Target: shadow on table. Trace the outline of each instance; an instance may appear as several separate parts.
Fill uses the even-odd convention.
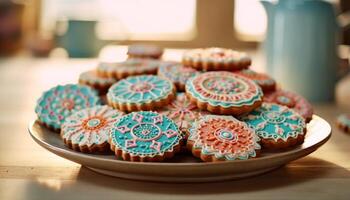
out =
[[[121,190],[149,193],[184,194],[205,194],[228,193],[235,193],[264,190],[285,187],[292,185],[310,181],[314,179],[327,178],[350,178],[350,171],[332,163],[319,159],[311,157],[309,157],[293,162],[288,165],[271,172],[261,175],[249,178],[230,181],[203,183],[161,183],[153,182],[135,181],[102,175],[92,171],[84,167],[81,168],[76,180],[98,185],[103,187],[114,188]]]

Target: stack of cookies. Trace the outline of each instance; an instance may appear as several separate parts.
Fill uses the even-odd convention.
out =
[[[64,143],[74,150],[86,153],[113,151],[118,159],[133,161],[162,161],[172,157],[178,153],[189,153],[203,161],[243,160],[258,157],[262,151],[281,150],[295,147],[303,142],[306,132],[306,123],[311,120],[313,112],[310,104],[300,95],[278,88],[276,82],[269,76],[249,69],[252,62],[247,54],[229,49],[217,48],[194,49],[185,52],[181,63],[160,60],[163,50],[155,46],[146,46],[134,45],[129,47],[128,53],[129,59],[120,63],[100,63],[96,70],[82,73],[79,79],[79,84],[57,86],[44,93],[37,103],[36,112],[40,123],[60,133]],[[106,99],[104,105],[102,99]]]

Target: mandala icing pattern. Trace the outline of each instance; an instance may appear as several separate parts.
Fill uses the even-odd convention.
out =
[[[235,51],[230,49],[216,48],[207,48],[205,49],[193,49],[188,51],[184,53],[183,58],[185,61],[189,60],[205,62],[209,62],[228,63],[232,63],[242,61],[250,61],[250,57],[246,54],[242,52]]]
[[[271,86],[276,84],[274,80],[270,77],[267,75],[262,73],[258,73],[252,70],[248,69],[244,70],[242,70],[236,73],[250,79],[254,81],[259,85],[264,86]]]
[[[208,72],[197,76],[189,80],[186,85],[186,92],[188,92],[194,97],[198,99],[203,102],[207,102],[213,106],[217,106],[219,105],[225,107],[237,106],[248,105],[253,105],[257,101],[261,101],[263,95],[261,90],[259,86],[252,81],[248,79],[238,75],[228,72]]]
[[[249,114],[240,119],[245,122],[251,126],[262,139],[271,139],[275,141],[281,139],[286,142],[288,138],[296,138],[300,135],[304,135],[304,130],[306,126],[305,121],[298,113],[293,110],[281,105],[268,103],[264,103],[261,107],[255,110]]]
[[[151,75],[143,75],[141,76],[135,76],[124,79],[118,82],[111,87],[107,95],[109,99],[116,102],[127,103],[145,103],[157,100],[164,98],[173,92],[174,88],[173,89],[173,84],[169,81],[159,77]]]
[[[66,117],[79,110],[97,105],[99,104],[99,98],[95,90],[87,86],[78,85],[72,84],[66,85],[60,85],[53,88],[45,92],[38,101],[35,111],[40,121],[56,129],[60,129],[61,124],[63,123]]]
[[[259,138],[255,135],[254,131],[250,128],[244,123],[239,121],[232,117],[224,117],[211,115],[207,115],[201,120],[196,123],[195,127],[191,129],[189,138],[187,139],[194,142],[193,148],[197,149],[201,149],[201,153],[207,155],[214,155],[218,159],[233,160],[241,159],[246,159],[256,156],[256,150],[260,150],[260,145],[258,144]]]
[[[199,74],[199,72],[192,68],[186,67],[181,64],[177,63],[172,63],[168,62],[170,63],[164,63],[159,66],[158,74],[171,80],[172,82],[181,84],[185,85],[188,79],[195,76],[195,75]]]
[[[116,123],[114,128],[111,133],[112,142],[116,145],[116,148],[120,149],[133,155],[146,156],[152,156],[162,154],[173,151],[173,147],[179,144],[181,137],[179,130],[176,124],[171,120],[167,117],[157,113],[153,112],[142,111],[140,112],[134,112],[124,116]]]
[[[286,106],[295,110],[296,111],[306,119],[311,119],[313,114],[313,109],[310,103],[305,99],[301,96],[295,93],[283,90],[278,90],[278,91],[268,94],[265,96],[264,101],[270,103],[275,103],[277,104]]]
[[[96,106],[84,109],[75,113],[68,117],[66,119],[62,126],[61,133],[62,138],[69,141],[73,144],[79,144],[80,146],[87,145],[87,146],[98,145],[108,142],[109,132],[118,119],[122,116],[122,113],[110,107],[106,106]]]
[[[160,113],[165,115],[176,122],[176,123],[180,129],[181,130],[187,131],[192,125],[195,121],[196,121],[201,117],[208,114],[207,112],[199,110],[196,105],[189,100],[184,93],[178,93],[176,99],[173,101],[168,105],[159,111]]]

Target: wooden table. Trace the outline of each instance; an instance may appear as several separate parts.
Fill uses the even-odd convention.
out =
[[[316,113],[331,123],[333,128],[333,134],[329,142],[311,155],[291,163],[284,167],[267,174],[242,180],[212,183],[194,184],[170,184],[147,182],[140,182],[121,179],[101,175],[91,171],[77,164],[59,157],[43,149],[32,140],[27,131],[28,122],[35,117],[34,110],[35,101],[43,91],[57,84],[75,83],[80,72],[95,67],[96,60],[42,59],[14,59],[0,60],[0,178],[0,199],[68,199],[133,199],[229,199],[350,199],[350,134],[344,134],[337,129],[334,122],[337,115],[342,111],[333,104],[315,105]]]

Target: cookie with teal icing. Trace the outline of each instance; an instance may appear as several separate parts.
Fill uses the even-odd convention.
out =
[[[175,153],[180,150],[180,146],[181,134],[179,129],[175,122],[163,115],[154,112],[146,111],[139,112],[133,112],[122,117],[114,126],[110,133],[110,140],[111,148],[115,153],[118,158],[125,160],[146,162],[149,161],[161,161],[167,158],[173,157]]]
[[[98,91],[100,95],[105,95],[111,85],[115,83],[117,80],[111,77],[103,77],[99,75],[98,74],[96,70],[89,70],[91,71],[86,71],[80,74],[79,79],[79,84],[87,85],[93,88]]]
[[[340,129],[345,132],[350,132],[350,114],[342,114],[338,116],[337,120],[337,124]]]
[[[261,105],[263,94],[261,88],[254,82],[244,77],[230,72],[222,71],[218,71],[216,72],[207,72],[196,76],[187,81],[186,86],[186,94],[191,100],[191,101],[196,103],[199,108],[217,114],[235,115],[235,116],[247,113]]]
[[[38,99],[35,111],[37,115],[39,122],[48,127],[56,131],[59,130],[66,117],[77,111],[100,104],[100,100],[96,91],[90,87],[82,85],[72,84],[68,84],[66,85],[58,85],[43,93],[43,95]]]
[[[246,123],[242,122],[231,116],[206,115],[200,120],[194,123],[194,126],[190,130],[190,136],[188,137],[187,146],[190,151],[192,151],[193,155],[200,158],[204,161],[221,161],[244,160],[258,156],[261,148],[259,144],[259,137],[255,133],[253,129],[249,127]]]
[[[262,106],[256,109],[247,115],[240,118],[245,122],[254,129],[256,133],[261,139],[262,146],[269,149],[278,149],[290,147],[303,143],[306,130],[306,124],[304,118],[295,111],[285,106],[280,105],[271,103],[263,103]]]
[[[195,76],[199,74],[199,72],[194,69],[189,67],[185,67],[185,66],[179,63],[173,62],[164,62],[159,66],[158,71],[158,76],[160,76],[168,79],[174,83],[175,84],[178,91],[184,91],[185,89],[185,85],[188,79]]]
[[[146,110],[153,110],[164,106],[168,104],[174,99],[176,94],[176,90],[172,82],[167,79],[162,78],[157,76],[149,75],[143,75],[139,76],[135,76],[123,79],[113,85],[109,90],[107,94],[107,98],[108,104],[117,109],[128,112]]]
[[[254,81],[256,83],[261,87],[264,93],[272,92],[276,90],[276,81],[269,76],[269,75],[262,73],[256,72],[252,70],[248,69],[244,70],[238,71],[236,73]]]
[[[269,93],[264,96],[264,102],[273,103],[280,104],[278,105],[283,105],[295,110],[297,112],[302,116],[303,116],[306,121],[307,122],[311,121],[313,114],[313,108],[312,106],[305,98],[298,94],[293,92],[280,89],[274,92],[270,93]]]
[[[92,107],[88,108],[75,112],[71,115],[64,120],[66,121],[62,124],[61,133],[61,137],[66,145],[74,150],[86,153],[101,152],[107,151],[109,148],[109,132],[113,126],[117,121],[123,114],[123,113],[108,106],[104,105],[104,106],[99,105]]]

